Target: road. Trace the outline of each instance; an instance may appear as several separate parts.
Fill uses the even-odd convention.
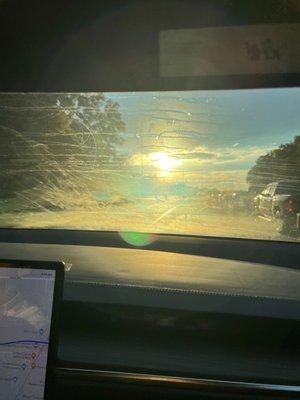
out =
[[[273,240],[300,240],[284,237],[278,233],[279,223],[258,217],[253,214],[234,210],[208,207],[204,202],[195,203],[188,201],[182,201],[150,199],[146,199],[138,202],[125,204],[111,204],[88,210],[81,208],[75,210],[61,211],[44,210],[37,212],[8,212],[0,214],[0,226],[4,227],[25,228],[56,228],[94,230],[136,231],[176,233],[228,237],[234,237]]]

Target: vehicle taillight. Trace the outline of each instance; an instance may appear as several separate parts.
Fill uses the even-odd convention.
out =
[[[288,198],[287,205],[287,212],[290,214],[295,212],[295,206],[294,201],[291,197],[289,200]]]

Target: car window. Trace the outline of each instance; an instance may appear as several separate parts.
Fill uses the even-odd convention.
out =
[[[272,193],[279,180],[300,179],[300,158],[299,113],[300,89],[289,89],[159,92],[95,93],[0,93],[0,131],[1,135],[0,156],[1,169],[0,202],[0,227],[76,229],[175,233],[275,240],[300,240],[294,226],[293,235],[281,236],[278,232],[278,220],[260,218],[255,198],[258,193]]]
[[[269,190],[269,195],[272,196],[274,195],[277,185],[278,184],[274,183],[270,185]]]
[[[271,195],[272,189],[272,184],[269,184],[267,187],[266,191],[266,195],[269,196]]]
[[[296,184],[298,183],[296,182],[280,182],[278,185],[276,192],[276,194],[284,194],[300,196],[300,186]]]

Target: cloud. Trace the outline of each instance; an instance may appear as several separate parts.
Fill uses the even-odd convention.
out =
[[[178,159],[185,160],[189,159],[190,160],[213,160],[217,159],[217,155],[215,153],[206,151],[192,151],[190,152],[176,153],[172,154],[172,156]]]
[[[275,146],[271,146],[267,147],[252,146],[242,147],[238,146],[234,147],[230,147],[219,149],[210,149],[202,147],[197,147],[190,151],[186,151],[178,152],[174,153],[174,156],[189,164],[194,163],[195,166],[200,165],[221,165],[227,163],[254,163],[258,157],[265,154]]]
[[[166,152],[173,159],[181,162],[168,170],[167,178],[171,181],[180,181],[184,178],[185,180],[192,181],[195,186],[204,186],[213,188],[217,187],[225,189],[229,187],[235,190],[239,188],[247,190],[246,177],[248,171],[254,164],[257,158],[271,150],[272,146],[268,147],[253,146],[235,147],[231,147],[215,149],[202,146],[198,146],[191,150],[180,150]],[[134,168],[138,171],[142,169],[144,174],[157,176],[159,168],[155,164],[151,156],[152,152],[142,154],[138,153],[133,154],[128,160],[127,165]]]

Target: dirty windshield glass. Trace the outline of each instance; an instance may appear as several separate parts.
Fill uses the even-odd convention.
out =
[[[300,178],[300,89],[164,92],[109,93],[0,93],[1,174],[0,197],[0,226],[19,228],[48,228],[179,233],[188,234],[279,240],[299,240],[300,208],[299,184]]]

